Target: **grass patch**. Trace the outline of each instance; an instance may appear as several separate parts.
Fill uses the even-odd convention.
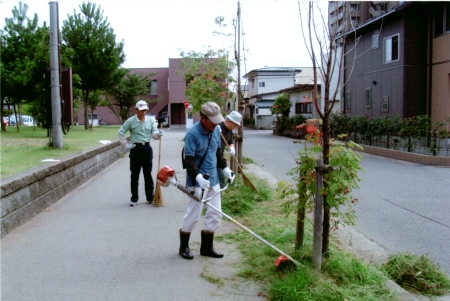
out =
[[[428,296],[442,296],[450,293],[450,278],[431,260],[426,255],[418,256],[407,253],[403,253],[399,254],[396,254],[390,257],[387,263],[382,266],[383,269],[390,278],[406,290]]]
[[[100,146],[99,140],[109,140],[113,141],[117,140],[117,132],[120,126],[109,126],[102,126],[94,127],[92,131],[86,131],[83,126],[71,126],[69,133],[63,136],[63,149],[55,149],[49,146],[50,141],[47,135],[47,130],[40,127],[33,127],[21,126],[19,132],[13,127],[7,127],[7,131],[1,133],[0,139],[1,141],[0,154],[1,158],[0,163],[0,178],[4,178],[22,172],[42,164],[42,159],[58,159],[69,155],[81,153],[88,149]]]
[[[247,162],[247,164],[254,163],[253,159],[243,156],[242,160],[242,164],[246,164]]]
[[[202,271],[200,274],[200,276],[209,282],[215,284],[219,287],[221,287],[225,284],[224,283],[221,279],[210,274],[205,271]]]
[[[319,274],[315,269],[312,261],[312,226],[310,222],[305,223],[305,240],[303,249],[294,251],[295,235],[295,218],[291,217],[287,218],[281,207],[282,201],[272,194],[270,189],[264,181],[252,179],[258,190],[256,196],[242,184],[230,186],[223,196],[223,210],[227,213],[273,245],[291,256],[303,265],[302,267],[288,267],[284,269],[276,269],[273,262],[281,255],[254,237],[244,230],[225,235],[223,239],[237,245],[244,257],[240,265],[239,276],[258,281],[262,286],[264,294],[271,300],[384,300],[400,300],[386,287],[388,277],[373,265],[364,263],[351,254],[340,251],[337,243],[331,241],[329,258],[323,258],[322,270]],[[238,202],[230,209],[227,205],[233,197],[238,198]],[[265,189],[269,190],[270,194],[262,196],[258,194]],[[238,204],[242,204],[244,208],[237,208]],[[229,210],[233,210],[233,215]]]
[[[244,214],[253,209],[255,204],[272,198],[272,192],[267,185],[263,185],[255,186],[258,191],[257,193],[254,193],[250,187],[246,186],[241,176],[237,174],[234,182],[221,197],[222,201],[222,209],[226,212],[231,215],[238,214]],[[246,174],[247,178],[253,182],[257,180],[256,179]]]

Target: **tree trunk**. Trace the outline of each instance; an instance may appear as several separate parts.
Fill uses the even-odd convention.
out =
[[[88,97],[89,99],[89,91],[83,90],[83,92],[84,108],[85,130],[89,130],[89,120],[88,116],[89,104]]]
[[[304,237],[304,233],[305,213],[305,201],[299,198],[299,206],[297,212],[296,236],[295,245],[295,250],[298,250],[303,247]]]
[[[325,194],[323,197],[324,214],[323,223],[322,248],[322,253],[324,256],[328,256],[329,246],[330,221],[331,214],[330,213],[330,207],[328,203],[327,197]],[[328,165],[329,163],[330,136],[329,118],[329,114],[325,114],[322,120],[323,120],[323,161],[324,165]],[[329,182],[324,181],[323,188],[325,191]],[[325,108],[325,112],[328,112],[328,107],[326,103]],[[325,172],[324,176],[325,180],[328,176]]]

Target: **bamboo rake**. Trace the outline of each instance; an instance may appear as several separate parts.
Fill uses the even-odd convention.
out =
[[[236,162],[239,171],[242,176],[243,180],[245,185],[251,188],[254,192],[258,192],[256,188],[253,184],[246,176],[243,170],[236,157],[237,156],[232,156]],[[229,148],[229,146],[225,138],[221,132],[221,137],[222,139],[225,143],[228,148]]]

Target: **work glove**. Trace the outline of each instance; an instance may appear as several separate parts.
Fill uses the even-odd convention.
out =
[[[161,137],[162,136],[164,135],[164,131],[162,130],[157,131],[153,132],[152,137],[155,140],[159,140]]]
[[[229,180],[230,185],[232,182],[233,184],[234,178],[235,180],[235,175],[231,170],[229,167],[225,167],[227,168],[223,169],[223,173]]]
[[[210,181],[205,179],[202,174],[198,174],[196,177],[196,181],[202,189],[208,189],[210,186]]]
[[[229,154],[230,156],[234,156],[235,154],[235,148],[232,146],[230,146],[229,149]]]
[[[133,149],[136,145],[132,143],[129,143],[125,145],[126,148],[130,150]]]

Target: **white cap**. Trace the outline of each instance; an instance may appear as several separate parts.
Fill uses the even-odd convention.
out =
[[[143,100],[139,100],[136,104],[136,109],[141,110],[148,110],[148,106],[146,102]]]
[[[236,111],[232,111],[225,117],[234,123],[239,126],[241,125],[241,121],[242,117],[241,114]]]

